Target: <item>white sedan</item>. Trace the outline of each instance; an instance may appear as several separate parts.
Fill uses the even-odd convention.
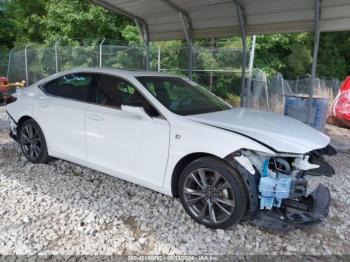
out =
[[[280,230],[286,230],[319,221],[327,216],[330,198],[328,189],[318,182],[320,175],[332,175],[334,169],[322,159],[322,155],[336,153],[329,145],[330,139],[325,135],[296,120],[273,113],[260,112],[242,108],[234,108],[199,85],[185,78],[159,73],[90,68],[66,71],[48,77],[13,95],[7,107],[12,137],[19,142],[22,152],[29,161],[35,163],[46,163],[53,157],[67,160],[143,186],[170,196],[179,197],[185,209],[194,220],[211,228],[226,228],[245,218],[258,225]]]

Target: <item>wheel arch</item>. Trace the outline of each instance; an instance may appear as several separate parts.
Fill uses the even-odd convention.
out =
[[[171,184],[171,189],[173,197],[178,197],[179,195],[178,188],[178,184],[180,177],[182,171],[192,162],[200,158],[205,157],[213,157],[222,160],[224,160],[215,155],[209,153],[201,152],[194,152],[196,153],[191,153],[181,158],[176,164],[174,168],[172,173]]]
[[[23,115],[25,116],[21,116],[18,121],[17,124],[17,133],[18,133],[20,126],[27,120],[32,119],[37,122],[34,118],[28,115]]]
[[[27,115],[22,115],[19,119],[17,123],[16,132],[17,130],[17,136],[19,135],[18,132],[21,125],[27,120],[31,119],[35,121],[39,126],[46,140],[46,133],[44,128],[43,127],[43,126],[40,121],[39,122],[37,118],[36,120],[36,117],[29,115],[25,114]],[[47,139],[46,141],[47,145],[47,146],[49,150],[49,145]]]
[[[50,159],[48,152],[45,136],[40,125],[36,119],[28,115],[24,115],[19,118],[16,129],[18,134],[17,135],[18,139],[17,140],[20,145],[22,151],[25,156],[30,162],[35,163],[47,163]],[[32,135],[29,133],[27,133],[29,142],[32,146],[33,142],[37,147],[40,142],[40,146],[35,150],[30,145],[30,149],[24,149],[23,142],[21,138],[23,128],[26,128],[27,125],[31,125],[33,129],[32,130]],[[35,156],[33,152],[37,152]],[[36,140],[34,141],[34,134]]]

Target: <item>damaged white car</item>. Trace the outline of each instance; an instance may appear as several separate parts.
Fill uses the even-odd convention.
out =
[[[33,163],[46,163],[52,157],[64,159],[146,187],[173,197],[179,197],[185,209],[194,220],[211,228],[226,228],[246,218],[258,225],[279,230],[286,230],[321,221],[328,214],[330,195],[328,189],[319,182],[319,177],[333,175],[334,169],[322,159],[322,154],[335,154],[334,149],[329,146],[330,139],[325,135],[296,120],[273,113],[260,112],[242,108],[233,108],[204,88],[185,78],[157,73],[92,68],[67,71],[50,76],[29,87],[14,94],[7,106],[12,136],[19,143],[26,158]]]

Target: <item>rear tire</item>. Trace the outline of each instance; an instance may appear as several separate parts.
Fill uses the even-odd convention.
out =
[[[246,212],[248,204],[248,197],[246,188],[240,174],[224,161],[213,157],[204,157],[190,163],[181,173],[178,185],[178,190],[181,201],[187,213],[196,221],[201,224],[205,225],[210,228],[219,229],[217,228],[225,229],[237,223],[242,219]]]
[[[21,124],[18,130],[18,141],[20,145],[23,154],[30,162],[35,163],[47,163],[50,159],[48,152],[46,142],[44,135],[39,125],[32,119],[28,119]]]

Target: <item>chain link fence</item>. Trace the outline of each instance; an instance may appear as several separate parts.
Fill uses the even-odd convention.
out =
[[[194,46],[192,49],[192,66],[190,63],[190,48],[186,47],[182,47],[167,49],[158,48],[158,60],[157,71],[166,72],[178,75],[188,75],[190,69],[192,72],[192,79],[204,86],[218,95],[227,98],[228,94],[234,94],[238,96],[240,91],[240,79],[242,63],[242,49],[234,48],[210,47]],[[249,61],[249,52],[246,53],[247,61]],[[151,69],[155,69],[151,65]],[[246,69],[248,71],[248,64]]]
[[[192,72],[240,72],[242,63],[242,49],[234,48],[210,47],[192,46]],[[159,48],[160,66],[161,71],[171,70],[173,71],[182,70],[187,72],[190,66],[190,62],[189,58],[191,49],[188,47],[179,47],[173,48],[163,49]],[[249,52],[247,52],[247,59],[249,62]]]
[[[47,76],[57,72],[73,68],[92,67],[106,67],[119,69],[138,70],[146,70],[147,52],[144,45],[120,45],[89,42],[85,45],[63,45],[59,43],[52,47],[37,47],[28,45],[24,48],[12,51],[10,57],[9,78],[11,82],[24,80],[31,84]],[[219,95],[224,97],[231,93],[239,94],[239,81],[241,69],[242,57],[242,49],[236,48],[226,48],[193,46],[192,50],[188,47],[183,45],[179,46],[170,46],[162,47],[152,44],[149,49],[150,70],[170,73],[178,75],[188,76],[191,70],[193,79]],[[247,52],[247,61],[249,61],[249,52]],[[189,58],[191,53],[192,59]]]
[[[6,75],[7,64],[9,64],[8,73],[9,80],[12,82],[24,80],[31,84],[47,76],[63,70],[80,67],[104,67],[133,70],[145,70],[147,52],[144,45],[129,45],[88,41],[80,45],[67,45],[57,44],[51,47],[36,47],[28,45],[24,48],[11,51],[9,60],[6,54],[0,56],[0,66],[3,65],[3,75]],[[152,44],[149,49],[150,70],[169,73],[177,75],[188,76],[191,70],[193,80],[234,104],[239,104],[240,82],[242,58],[242,49],[232,48],[193,46],[192,51],[189,47],[182,45],[163,45]],[[312,78],[306,78],[290,80],[285,80],[280,73],[269,78],[262,70],[255,70],[252,78],[250,107],[261,110],[283,112],[284,106],[284,95],[289,94],[302,93],[307,94]],[[329,80],[317,79],[313,94],[333,98],[337,93],[341,83],[337,80]],[[251,74],[246,66],[247,78]],[[246,52],[248,62],[250,52]]]
[[[254,70],[251,89],[251,107],[259,110],[283,113],[285,105],[285,95],[308,94],[310,86],[312,85],[312,77],[288,80],[284,79],[281,74],[277,74],[269,78],[262,70]],[[335,79],[333,80],[327,80],[316,78],[314,85],[313,92],[314,96],[326,97],[329,98],[329,104],[334,99],[338,92],[341,84],[341,81]]]
[[[122,69],[144,69],[144,53],[143,46],[100,46],[96,44],[87,46],[62,46],[56,45],[52,47],[34,47],[28,46],[19,50],[13,50],[10,56],[10,66],[8,72],[9,79],[11,82],[25,80],[29,85],[39,80],[54,73],[74,68],[95,67],[109,67]]]
[[[101,47],[101,53],[97,52],[99,56],[99,61],[98,66],[122,69],[137,70],[144,70],[146,67],[146,51],[144,47],[139,45],[123,46],[119,46],[107,45]],[[150,48],[150,57],[154,59],[153,48]],[[154,68],[155,61],[151,61],[151,66]]]
[[[7,76],[8,63],[9,59],[9,53],[5,51],[0,51],[0,77],[3,76]]]

